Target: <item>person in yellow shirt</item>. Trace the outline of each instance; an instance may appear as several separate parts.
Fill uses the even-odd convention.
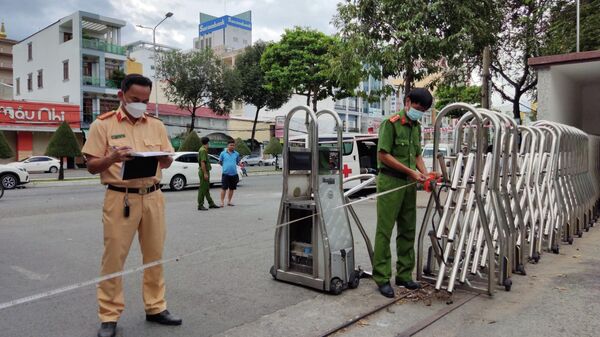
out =
[[[121,271],[134,237],[137,231],[144,264],[162,259],[165,234],[164,198],[160,188],[161,168],[168,168],[174,160],[169,156],[158,157],[158,167],[155,175],[151,177],[123,180],[120,173],[123,162],[131,160],[130,151],[156,151],[173,152],[164,124],[160,120],[145,113],[152,87],[152,80],[138,74],[129,74],[123,80],[118,94],[121,104],[118,109],[101,115],[92,123],[87,140],[82,150],[87,160],[87,170],[93,174],[100,174],[101,183],[107,186],[105,194],[102,219],[104,231],[104,250],[101,267],[101,276]],[[143,297],[147,321],[168,325],[181,325],[182,319],[168,312],[165,297],[165,286],[162,264],[144,270],[143,281]],[[121,277],[116,277],[99,283],[97,289],[98,313],[101,322],[98,337],[115,337],[117,322],[124,308],[124,299]]]

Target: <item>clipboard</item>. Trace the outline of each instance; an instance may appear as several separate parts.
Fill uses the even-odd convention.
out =
[[[151,177],[155,176],[158,168],[158,161],[157,157],[161,156],[172,155],[170,152],[132,152],[130,155],[133,159],[123,162],[121,168],[121,180],[127,180]]]

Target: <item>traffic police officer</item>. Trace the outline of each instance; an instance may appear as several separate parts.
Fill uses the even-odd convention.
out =
[[[209,187],[210,189],[210,177],[211,165],[208,154],[209,138],[203,137],[201,140],[202,145],[199,150],[198,154],[199,170],[199,176],[200,184],[198,192],[198,210],[208,210],[208,208],[204,207],[204,199],[206,199],[210,208],[221,208],[215,204],[210,194]]]
[[[121,271],[134,237],[137,231],[144,264],[162,259],[165,231],[164,200],[160,187],[161,169],[169,167],[173,161],[170,156],[158,157],[159,166],[155,175],[151,177],[126,180],[121,179],[120,171],[123,162],[132,159],[128,154],[132,151],[157,151],[174,152],[162,121],[145,113],[152,87],[151,80],[139,74],[129,74],[123,80],[118,94],[121,104],[118,109],[101,115],[92,123],[87,140],[82,150],[86,157],[88,171],[93,174],[100,173],[101,183],[107,186],[103,208],[104,250],[100,274],[105,275]],[[183,320],[169,313],[165,299],[165,287],[162,264],[144,270],[143,281],[143,297],[146,314],[146,320],[167,325],[180,325]],[[114,336],[116,332],[116,324],[124,308],[124,300],[121,276],[98,283],[97,295],[101,325],[97,334],[101,337]]]
[[[416,182],[422,182],[426,180],[427,170],[421,156],[421,148],[420,144],[421,130],[419,121],[423,113],[431,107],[433,99],[428,90],[423,88],[415,88],[406,96],[404,110],[384,121],[380,127],[378,145],[378,165],[379,173],[377,181],[377,192],[379,193],[406,186],[393,192],[377,197],[377,224],[373,262],[373,277],[382,295],[390,298],[394,297],[394,291],[389,282],[392,274],[391,269],[391,261],[390,242],[394,224],[397,224],[396,247],[397,258],[395,283],[399,286],[403,286],[409,289],[418,289],[420,285],[412,280],[412,273],[415,262],[414,241],[416,229]]]

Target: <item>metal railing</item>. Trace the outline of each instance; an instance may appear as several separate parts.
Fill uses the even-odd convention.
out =
[[[82,38],[82,47],[85,48],[97,50],[120,55],[126,55],[126,50],[124,47],[101,40],[97,39]]]
[[[113,80],[109,79],[105,80],[105,85],[103,86],[101,84],[100,78],[95,76],[82,76],[82,81],[83,85],[93,86],[97,87],[105,87],[117,89],[119,88],[119,84],[118,81]]]

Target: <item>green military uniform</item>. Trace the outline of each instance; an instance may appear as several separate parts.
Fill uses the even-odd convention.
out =
[[[373,262],[373,278],[378,285],[386,284],[391,279],[391,260],[390,243],[393,227],[397,222],[397,232],[396,241],[397,253],[396,276],[398,280],[405,281],[411,280],[415,262],[414,240],[416,229],[416,184],[378,197],[377,202],[377,224]],[[416,170],[416,157],[421,154],[420,138],[422,133],[420,123],[412,121],[402,111],[383,122],[380,127],[378,145],[378,151],[384,151],[394,156],[398,161],[411,169]],[[377,181],[377,193],[383,192],[406,185],[412,182],[402,173],[389,168],[378,160],[378,167],[380,171]]]
[[[198,207],[204,206],[204,201],[205,197],[210,207],[211,206],[216,206],[211,196],[209,191],[210,185],[209,181],[210,177],[211,164],[209,158],[207,150],[204,146],[201,146],[198,153],[199,173],[200,184],[198,192]],[[209,180],[205,179],[202,169],[201,162],[204,161],[207,169],[209,173]]]

